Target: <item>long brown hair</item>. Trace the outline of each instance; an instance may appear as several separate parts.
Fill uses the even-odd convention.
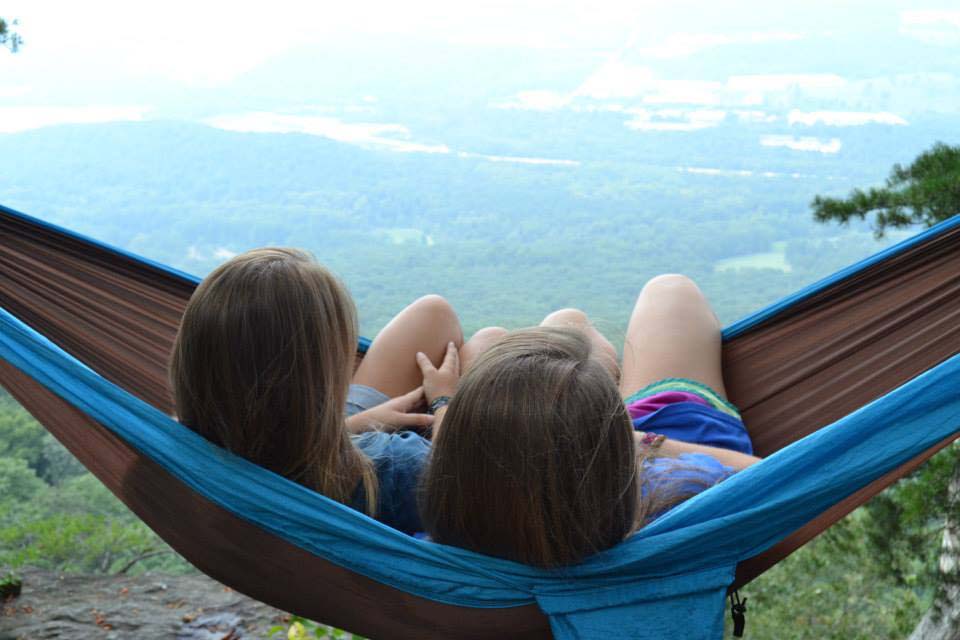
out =
[[[214,443],[342,503],[349,503],[359,483],[365,488],[367,513],[375,513],[377,485],[372,463],[352,442],[344,426],[346,397],[356,350],[358,332],[355,307],[348,292],[336,277],[301,250],[265,247],[236,256],[213,271],[197,288],[187,305],[172,353],[169,373],[179,420]]]
[[[423,522],[434,540],[538,566],[551,567],[574,563],[620,542],[634,527],[638,511],[638,463],[631,422],[610,372],[591,352],[591,341],[576,329],[541,327],[512,332],[479,358],[473,368],[464,376],[434,441],[430,465],[424,475],[421,498]]]

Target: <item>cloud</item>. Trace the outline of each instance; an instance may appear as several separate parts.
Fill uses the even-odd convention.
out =
[[[758,110],[738,110],[734,112],[740,122],[745,123],[770,123],[775,122],[779,119],[777,115]]]
[[[960,10],[912,10],[900,12],[900,34],[936,45],[960,45]]]
[[[592,74],[570,95],[547,92],[522,92],[509,106],[513,108],[557,109],[576,104],[575,99],[618,100],[639,98],[646,104],[731,105],[759,105],[765,103],[771,95],[795,90],[815,94],[832,93],[849,85],[845,79],[835,74],[762,74],[730,76],[725,82],[701,80],[673,80],[661,78],[649,67],[631,64],[617,57],[605,63]]]
[[[637,52],[643,57],[666,58],[686,57],[699,52],[705,49],[721,45],[730,44],[735,41],[732,37],[720,34],[688,33],[674,33],[654,45],[639,48]]]
[[[761,137],[760,142],[761,146],[774,147],[784,147],[798,151],[813,151],[825,154],[832,154],[836,153],[841,149],[842,145],[841,141],[835,137],[828,140],[823,140],[813,137],[798,137],[787,135],[768,135]]]
[[[763,91],[785,91],[792,88],[811,89],[833,89],[842,87],[847,84],[845,79],[834,74],[753,74],[730,76],[727,81],[727,88],[733,91],[742,92]]]
[[[461,3],[438,0],[323,2],[276,0],[258,6],[226,0],[170,0],[160,3],[131,2],[123,0],[88,0],[82,3],[56,0],[6,0],[2,15],[19,17],[27,45],[19,55],[20,68],[30,66],[38,85],[51,86],[64,66],[75,66],[78,78],[164,78],[186,86],[219,87],[289,51],[312,45],[374,48],[386,38],[401,37],[416,45],[445,46],[460,44],[538,48],[600,47],[623,38],[652,1],[603,0],[590,4],[529,0],[523,2]]]
[[[507,156],[480,154],[471,152],[458,152],[458,157],[467,158],[478,158],[493,162],[498,162],[535,165],[570,166],[578,166],[582,163],[578,161],[565,159],[555,159],[536,157],[514,156]]]
[[[605,63],[574,91],[570,98],[588,98],[599,100],[633,98],[642,97],[643,102],[653,104],[690,104],[713,105],[723,101],[723,84],[719,82],[692,80],[668,80],[659,78],[655,72],[648,67],[629,64],[615,58]]]
[[[683,104],[716,105],[724,102],[722,83],[705,81],[669,80],[658,82],[657,92],[643,97],[643,102],[649,104]]]
[[[319,136],[340,142],[407,153],[451,154],[453,150],[445,144],[426,144],[410,140],[411,132],[405,125],[391,123],[347,123],[330,116],[307,116],[261,112],[251,112],[242,114],[222,115],[205,120],[205,124],[223,130],[258,133],[300,133]],[[458,150],[455,155],[464,158],[474,158],[488,161],[534,165],[577,166],[581,163],[574,160],[519,156],[490,155]]]
[[[597,99],[624,98],[634,97],[643,93],[655,90],[660,82],[653,70],[647,67],[628,64],[616,58],[607,61],[573,92],[573,96],[584,96]]]
[[[64,124],[85,124],[124,121],[142,121],[149,108],[140,106],[97,106],[75,107],[33,106],[19,106],[17,107],[0,107],[0,133],[11,133]]]
[[[13,85],[11,86],[0,86],[0,98],[11,98],[20,97],[26,95],[31,91],[31,87],[24,85]]]
[[[910,10],[901,12],[900,16],[901,24],[907,26],[937,24],[948,24],[953,26],[960,27],[960,10]]]
[[[859,126],[871,123],[903,126],[909,124],[906,120],[895,114],[887,112],[857,112],[835,111],[824,111],[804,112],[794,109],[788,115],[788,125],[801,124],[810,126],[820,123],[830,126]]]
[[[722,176],[726,176],[749,177],[755,174],[752,170],[734,170],[714,168],[698,167],[678,167],[678,170],[688,173],[701,175]],[[762,174],[767,177],[772,177],[778,175],[771,172]]]
[[[495,108],[541,111],[551,111],[563,108],[570,104],[572,97],[571,95],[553,91],[545,90],[531,90],[518,92],[512,101],[495,104]]]
[[[814,175],[801,173],[786,173],[769,171],[757,172],[759,171],[714,168],[704,167],[679,166],[675,168],[681,172],[699,175],[734,177],[760,177],[769,179],[790,177],[795,179],[804,178],[819,177]]]
[[[241,114],[216,116],[205,120],[206,124],[215,128],[233,131],[267,133],[301,133],[313,135],[351,144],[385,148],[399,152],[440,153],[450,153],[450,148],[442,144],[426,144],[409,141],[410,133],[408,128],[399,124],[377,123],[345,123],[337,118],[324,116],[304,116],[281,114],[269,112],[251,112]]]
[[[210,248],[210,246],[201,247],[197,245],[191,245],[187,247],[186,256],[186,260],[196,262],[205,262],[213,260],[220,262],[228,260],[238,255],[238,252],[234,251],[222,246]]]
[[[742,105],[763,105],[772,94],[781,94],[792,90],[815,94],[820,93],[833,93],[847,85],[847,80],[835,74],[751,74],[730,76],[726,82],[725,88],[728,96]]]
[[[227,260],[234,257],[239,254],[234,251],[228,249],[224,247],[217,247],[213,253],[213,257],[218,260]]]
[[[687,57],[713,47],[737,44],[756,44],[780,41],[795,41],[804,38],[802,34],[790,32],[769,31],[767,32],[753,32],[741,34],[683,33],[675,33],[652,45],[639,48],[636,52],[641,56],[663,59]]]
[[[643,131],[693,131],[714,127],[725,121],[728,112],[720,110],[701,110],[663,109],[650,111],[643,109],[630,109],[626,111],[634,115],[633,119],[624,123],[628,128]]]

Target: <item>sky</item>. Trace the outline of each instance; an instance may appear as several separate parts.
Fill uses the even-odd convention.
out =
[[[151,3],[116,0],[93,0],[81,3],[59,0],[8,0],[1,6],[4,17],[20,19],[20,30],[27,44],[16,63],[39,82],[56,68],[69,69],[84,76],[110,74],[119,79],[129,76],[159,76],[188,86],[217,87],[285,52],[305,44],[341,44],[347,41],[374,43],[384,35],[449,44],[528,47],[534,49],[594,48],[614,52],[620,47],[635,46],[657,58],[682,57],[731,40],[764,41],[804,37],[808,32],[835,29],[837,15],[855,16],[861,8],[868,25],[897,20],[904,32],[935,41],[960,43],[960,7],[950,2],[846,1],[842,10],[820,0],[801,2],[742,1],[734,2],[638,0],[620,1],[560,2],[545,0],[514,0],[477,3],[442,0],[315,2],[277,0],[270,2],[227,2],[220,0],[169,0]],[[0,69],[11,70],[11,56],[0,57]]]
[[[873,46],[881,33],[954,53],[960,50],[960,9],[954,0],[851,0],[841,3],[813,0],[803,2],[678,0],[560,2],[545,0],[513,0],[476,3],[441,0],[322,2],[275,0],[268,2],[226,2],[219,0],[169,0],[162,3],[97,0],[81,3],[59,0],[8,0],[0,7],[0,16],[18,20],[24,46],[16,56],[0,49],[0,134],[66,122],[98,122],[169,117],[171,103],[217,104],[196,119],[236,124],[241,114],[263,110],[263,100],[243,100],[256,92],[255,74],[284,75],[284,62],[296,52],[309,50],[320,58],[358,51],[375,60],[378,51],[393,43],[383,62],[397,49],[420,48],[440,59],[467,50],[528,52],[532,60],[590,60],[586,72],[578,66],[565,86],[538,86],[539,76],[529,78],[530,86],[499,97],[491,87],[491,106],[543,110],[567,108],[581,98],[604,100],[638,99],[647,110],[629,117],[634,130],[663,129],[653,108],[683,105],[700,110],[733,101],[745,107],[764,103],[766,93],[798,87],[806,91],[832,92],[850,85],[843,72],[824,69],[822,60],[781,73],[738,71],[723,77],[705,77],[710,57],[735,49],[748,51],[759,61],[778,46],[799,45],[843,31],[845,38]],[[882,48],[876,52],[878,75],[885,65]],[[678,126],[696,129],[704,123],[687,119]],[[270,115],[273,129],[292,126]],[[896,112],[880,116],[893,122],[904,117]],[[936,67],[936,55],[922,62]],[[289,67],[295,84],[299,68]],[[372,69],[368,60],[358,73]]]

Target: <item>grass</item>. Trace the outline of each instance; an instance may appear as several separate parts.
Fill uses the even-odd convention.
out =
[[[734,271],[742,269],[769,269],[789,273],[793,270],[786,258],[786,250],[787,242],[779,241],[771,244],[771,251],[741,255],[716,261],[713,266],[715,272],[721,272]]]

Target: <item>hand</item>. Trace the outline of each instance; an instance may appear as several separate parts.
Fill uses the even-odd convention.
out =
[[[423,390],[428,405],[435,399],[442,396],[452,397],[456,391],[460,375],[459,353],[455,344],[450,342],[440,368],[435,368],[429,358],[422,352],[417,352],[416,359],[423,375]]]
[[[349,432],[356,434],[372,430],[393,431],[402,428],[414,430],[423,430],[431,427],[434,421],[434,416],[423,413],[416,413],[412,411],[421,406],[424,399],[424,388],[421,386],[406,394],[394,398],[372,408],[356,414],[346,419],[345,423]]]

